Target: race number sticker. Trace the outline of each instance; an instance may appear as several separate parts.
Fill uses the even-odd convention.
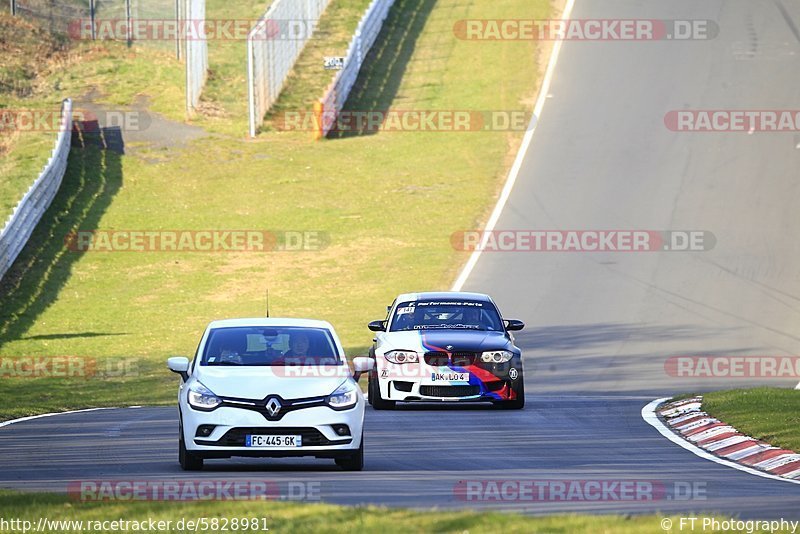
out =
[[[414,309],[416,309],[412,306],[408,306],[410,307],[398,308],[397,311],[397,315],[409,314],[414,313]]]
[[[330,57],[326,56],[324,58],[324,70],[342,70],[344,67],[345,57],[335,56]]]

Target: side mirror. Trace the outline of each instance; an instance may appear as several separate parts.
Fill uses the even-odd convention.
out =
[[[179,374],[184,382],[189,378],[188,372],[190,363],[188,358],[184,357],[170,357],[167,361],[167,366],[169,370],[178,374]]]
[[[379,321],[381,320],[377,321],[373,321],[368,324],[368,328],[372,331],[377,332],[381,332],[386,330],[386,325],[385,321]]]
[[[357,357],[353,359],[354,374],[353,375],[354,380],[358,381],[363,373],[371,371],[374,367],[374,361],[372,358],[364,357]]]
[[[522,321],[510,319],[505,321],[506,325],[506,331],[519,331],[524,329],[525,325]]]

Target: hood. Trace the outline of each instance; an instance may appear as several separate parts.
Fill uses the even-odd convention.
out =
[[[284,399],[291,399],[326,396],[330,394],[350,376],[349,366],[315,367],[268,367],[198,366],[195,377],[218,396],[260,400],[270,395],[277,395]]]
[[[467,330],[427,330],[425,331],[392,332],[385,334],[386,350],[414,350],[419,352],[434,351],[459,352],[480,352],[492,350],[513,350],[513,345],[503,332],[498,332]],[[446,349],[451,345],[453,349]]]

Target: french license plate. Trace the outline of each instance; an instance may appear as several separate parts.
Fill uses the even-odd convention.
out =
[[[432,372],[430,379],[431,383],[442,382],[451,382],[455,381],[462,382],[469,382],[469,372]]]
[[[246,435],[246,447],[268,448],[279,447],[283,448],[290,447],[302,447],[302,435]]]

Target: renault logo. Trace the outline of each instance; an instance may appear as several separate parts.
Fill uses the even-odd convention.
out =
[[[268,413],[271,417],[275,417],[281,410],[282,406],[279,400],[275,398],[271,398],[266,404],[265,406]]]

